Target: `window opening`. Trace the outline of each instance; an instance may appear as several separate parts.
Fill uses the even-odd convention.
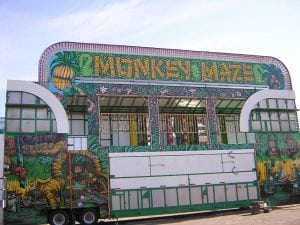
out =
[[[238,144],[251,143],[255,143],[255,133],[248,133],[240,132],[240,113],[243,106],[246,100],[240,99],[219,99],[216,104],[217,120],[218,143],[223,144]]]
[[[159,125],[160,141],[160,145],[186,145],[207,144],[208,135],[207,128],[207,117],[206,113],[205,100],[201,99],[192,98],[172,97],[163,97],[159,99]]]
[[[250,119],[251,130],[256,131],[266,131],[277,132],[284,131],[282,132],[295,131],[299,131],[299,125],[297,117],[297,111],[296,106],[294,100],[280,99],[265,99],[257,104],[256,108],[251,112],[251,121]]]
[[[149,145],[148,140],[149,126],[148,105],[147,98],[143,97],[123,96],[99,96],[100,108],[100,146],[144,146]]]
[[[40,98],[33,95],[29,93],[21,92],[7,92],[6,117],[6,132],[23,133],[47,132],[51,133],[56,131],[56,121],[54,115],[52,111]]]

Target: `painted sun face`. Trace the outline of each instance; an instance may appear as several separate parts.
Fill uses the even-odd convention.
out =
[[[288,140],[287,145],[288,143],[288,150],[291,152],[297,152],[297,147],[296,142],[292,140]]]

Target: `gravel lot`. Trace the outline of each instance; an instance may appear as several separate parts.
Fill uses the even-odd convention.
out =
[[[268,225],[300,225],[300,203],[295,205],[289,205],[277,207],[268,213],[261,213],[253,215],[250,212],[250,210],[240,210],[228,211],[209,213],[202,213],[177,216],[170,217],[164,218],[155,218],[139,220],[123,221],[119,221],[119,225],[166,225],[261,225],[259,224]],[[116,224],[114,223],[107,223],[110,224]]]

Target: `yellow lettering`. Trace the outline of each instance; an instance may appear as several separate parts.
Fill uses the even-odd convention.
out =
[[[252,82],[254,81],[254,77],[253,68],[251,65],[247,65],[243,64],[242,67],[244,77],[244,81],[247,82]]]
[[[242,80],[238,77],[238,76],[241,69],[241,65],[237,65],[233,64],[234,65],[230,65],[230,69],[234,70],[233,71],[232,81],[234,82]]]
[[[191,70],[190,65],[190,61],[186,61],[184,62],[185,66],[183,65],[181,61],[178,61],[178,66],[182,71],[185,75],[185,78],[187,81],[190,80],[190,71],[191,73],[190,68]]]
[[[151,63],[151,67],[152,79],[156,80],[154,79],[156,79],[156,75],[159,75],[162,79],[164,76],[164,75],[161,70],[160,67],[162,66],[163,62],[160,60],[159,59],[157,63],[154,58],[153,60],[152,58]]]
[[[167,60],[166,63],[166,78],[169,79],[178,79],[179,77],[178,73],[177,72],[177,61],[171,61]]]
[[[220,79],[218,78],[217,63],[215,62],[213,62],[211,68],[207,68],[209,67],[204,63],[206,62],[202,62],[201,64],[202,74],[202,79],[203,81],[214,80],[218,81]]]
[[[116,64],[117,72],[120,77],[131,78],[132,76],[132,60],[125,58],[116,57]]]
[[[106,63],[103,62],[101,57],[99,56],[95,56],[94,63],[94,72],[95,76],[99,76],[100,74],[105,75],[110,75],[112,78],[115,74],[114,67],[114,62],[113,57],[108,57],[108,61],[107,59]]]
[[[148,79],[159,80],[163,79],[174,80],[190,81],[191,77],[191,61],[163,59],[144,57],[131,59],[130,56],[124,57],[109,56],[104,58],[100,53],[99,55],[95,55],[93,69],[96,77],[102,76],[115,77],[117,75],[123,78]],[[253,66],[248,64],[230,64],[229,62],[201,61],[201,65],[202,81],[241,82],[251,82],[255,81]]]
[[[220,75],[220,81],[228,81],[230,82],[231,80],[230,75],[231,75],[230,71],[228,67],[225,63],[224,64],[223,62],[221,67],[219,77]]]
[[[134,73],[135,78],[140,78],[140,70],[143,73],[144,77],[148,77],[150,76],[149,67],[149,59],[145,58],[147,59],[144,59],[144,63],[142,63],[141,59],[135,59],[133,60],[134,66],[134,71],[135,75]]]

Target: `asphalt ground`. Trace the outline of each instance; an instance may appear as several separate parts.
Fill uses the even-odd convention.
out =
[[[288,205],[275,207],[268,213],[262,212],[258,214],[251,214],[251,210],[247,209],[226,210],[214,212],[204,212],[191,214],[177,215],[169,215],[165,217],[160,217],[138,218],[140,219],[132,218],[124,219],[117,221],[105,221],[105,223],[99,223],[101,224],[110,225],[114,224],[125,225],[261,225],[300,225],[300,204],[296,204],[292,205]]]

